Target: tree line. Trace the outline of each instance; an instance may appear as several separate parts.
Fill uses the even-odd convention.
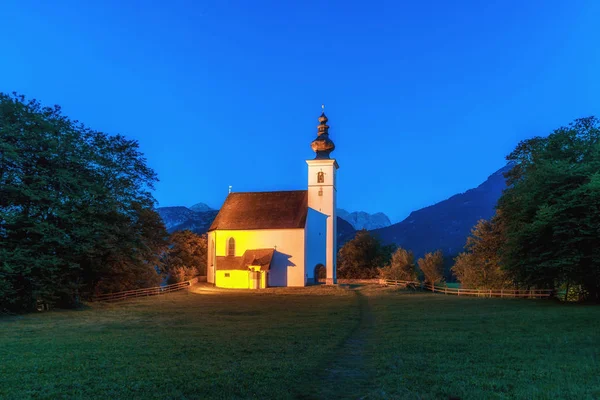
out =
[[[63,115],[60,107],[43,107],[37,100],[26,100],[24,96],[0,93],[0,310],[21,311],[33,309],[38,301],[65,306],[72,306],[97,293],[125,290],[156,285],[168,276],[170,280],[182,279],[199,272],[192,269],[205,268],[206,240],[189,232],[168,234],[161,219],[154,209],[155,201],[150,192],[157,179],[155,172],[148,167],[137,142],[120,135],[111,135],[93,130]]]
[[[565,127],[558,128],[546,137],[535,137],[521,142],[506,158],[512,167],[506,174],[507,187],[499,199],[494,217],[489,220],[481,220],[473,228],[463,251],[455,259],[451,271],[463,287],[482,289],[525,288],[553,289],[565,293],[565,298],[600,301],[600,121],[593,116],[576,120]],[[367,278],[381,276],[390,279],[410,280],[420,274],[425,281],[434,283],[443,281],[443,258],[441,252],[429,253],[417,262],[417,270],[411,251],[383,245],[364,230],[339,250],[338,276],[345,278]]]
[[[370,234],[366,229],[357,232],[355,237],[349,241],[339,250],[337,261],[338,277],[344,279],[366,279],[377,278],[412,281],[421,280],[427,283],[434,284],[442,282],[444,278],[444,257],[440,250],[426,254],[415,262],[414,254],[410,251],[392,244],[384,245],[379,238]]]
[[[504,192],[498,202],[495,216],[489,221],[480,221],[473,230],[464,251],[457,260],[454,271],[461,280],[475,286],[516,286],[528,288],[548,288],[565,293],[565,298],[600,302],[600,122],[595,116],[575,120],[567,126],[556,129],[546,137],[535,137],[521,142],[507,157],[513,168],[506,174],[508,188]]]

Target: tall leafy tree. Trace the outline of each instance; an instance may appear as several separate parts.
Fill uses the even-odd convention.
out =
[[[338,257],[338,274],[340,278],[361,279],[373,278],[377,277],[379,273],[379,269],[389,263],[390,258],[393,251],[393,246],[389,246],[383,245],[379,239],[364,229],[357,232],[354,239],[350,240],[339,250]]]
[[[500,215],[496,215],[490,221],[484,220],[480,220],[472,230],[470,235],[467,239],[465,247],[465,252],[460,253],[455,260],[455,264],[451,270],[463,287],[481,289],[498,289],[515,286],[506,271],[502,269],[501,256],[501,249],[505,241],[505,235],[502,219]]]
[[[153,210],[154,200],[150,192],[156,179],[155,173],[148,167],[136,141],[95,131],[63,115],[59,106],[43,107],[35,100],[26,100],[23,96],[0,94],[0,283],[0,304],[7,309],[31,309],[37,299],[56,303],[73,304],[99,290],[137,287],[156,280],[157,255],[165,245],[166,232],[159,218]]]
[[[169,283],[176,283],[191,279],[200,275],[206,275],[207,251],[207,235],[200,236],[189,230],[173,232],[170,237],[170,247],[164,252],[163,263],[164,267],[169,279]]]
[[[520,282],[529,286],[554,288],[561,284],[581,286],[592,299],[600,300],[600,203],[600,122],[595,116],[576,120],[568,126],[557,129],[546,138],[538,137],[521,142],[507,158],[516,165],[507,175],[509,187],[498,202],[506,225],[507,239],[503,255],[505,267]]]
[[[431,253],[426,253],[423,258],[418,258],[418,265],[423,274],[425,283],[433,285],[437,283],[443,282],[444,278],[444,258],[440,249],[435,252]]]
[[[413,281],[417,279],[417,273],[415,267],[415,262],[413,252],[402,248],[398,248],[393,254],[391,258],[390,264],[385,267],[380,269],[380,276],[384,279],[386,279]]]

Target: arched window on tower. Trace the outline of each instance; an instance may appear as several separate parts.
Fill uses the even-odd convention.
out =
[[[227,246],[227,256],[235,256],[235,241],[232,237],[228,239]]]
[[[324,183],[324,172],[321,171],[317,173],[317,183]]]

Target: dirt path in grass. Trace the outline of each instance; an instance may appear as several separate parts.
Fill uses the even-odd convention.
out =
[[[369,357],[368,350],[368,339],[374,323],[374,317],[367,297],[362,292],[362,287],[354,288],[350,287],[357,297],[357,304],[360,318],[359,322],[354,330],[338,349],[331,361],[315,378],[319,382],[312,382],[313,391],[299,397],[307,399],[363,399],[372,389],[371,372],[366,364]]]

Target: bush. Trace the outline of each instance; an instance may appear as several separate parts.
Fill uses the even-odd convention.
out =
[[[429,253],[425,254],[424,258],[420,258],[418,261],[418,265],[424,276],[424,282],[432,285],[443,282],[444,278],[444,263],[442,251],[438,250],[433,253]]]
[[[201,275],[206,275],[207,249],[207,235],[198,235],[188,230],[174,232],[170,237],[170,246],[163,256],[163,263],[165,271],[168,275],[168,283],[176,283],[188,280]]]
[[[414,257],[413,253],[402,248],[398,248],[393,254],[389,265],[379,269],[381,279],[400,280],[413,281],[417,280],[417,273],[415,267]]]
[[[388,264],[393,250],[393,246],[384,246],[379,239],[363,229],[357,232],[355,238],[346,243],[340,250],[338,254],[338,274],[339,278],[348,279],[368,279],[378,277],[380,268]]]

